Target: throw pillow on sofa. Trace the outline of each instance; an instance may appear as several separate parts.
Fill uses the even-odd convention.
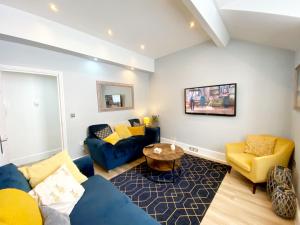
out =
[[[103,139],[104,141],[113,144],[111,145],[115,145],[118,141],[122,140],[121,139],[117,133],[115,132],[113,133],[107,137]]]
[[[1,167],[0,168],[0,189],[10,188],[14,188],[22,190],[26,192],[28,192],[32,189],[31,188],[28,182],[21,172],[18,169],[15,165],[10,163]]]
[[[132,135],[129,130],[127,126],[128,125],[122,124],[118,124],[120,125],[116,125],[114,128],[117,133],[121,139],[125,139],[131,137]]]
[[[0,224],[11,225],[43,225],[42,218],[38,205],[36,201],[27,193],[23,191],[16,189],[11,189],[10,188],[6,189],[0,190]]]
[[[87,177],[82,174],[73,162],[69,155],[67,151],[63,151],[47,159],[37,163],[33,164],[33,165],[20,168],[20,170],[29,181],[29,182],[33,188],[50,175],[54,172],[61,166],[65,164],[76,180],[80,183],[82,183],[87,180]]]
[[[69,215],[76,204],[84,193],[84,189],[75,179],[71,173],[68,169],[66,165],[63,165],[51,175],[47,177],[44,181],[38,184],[34,189],[28,193],[36,199],[37,199],[41,206],[47,206],[56,210],[61,213]]]
[[[100,139],[103,139],[107,137],[111,134],[112,134],[112,132],[110,128],[111,127],[106,127],[102,129],[95,132],[94,135]]]
[[[133,127],[128,127],[129,130],[133,136],[144,135],[145,135],[145,126],[135,126]]]
[[[249,135],[246,140],[246,143],[244,152],[248,153],[253,154],[260,157],[260,156],[264,156],[273,154],[277,139],[276,137],[265,135]]]
[[[71,225],[69,216],[61,213],[56,210],[46,206],[41,206],[40,209],[43,219],[43,225]]]

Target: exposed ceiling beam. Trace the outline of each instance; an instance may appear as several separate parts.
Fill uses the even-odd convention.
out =
[[[184,3],[198,21],[202,26],[203,28],[211,38],[218,47],[225,47],[228,43],[230,39],[230,36],[225,26],[217,8],[213,0],[183,0]]]
[[[81,55],[89,56],[93,58],[97,58],[110,63],[131,67],[145,71],[154,72],[154,59],[142,55],[111,43],[74,29],[32,14],[0,4],[0,34],[3,35],[28,41],[34,43],[41,44],[41,46],[48,46]]]

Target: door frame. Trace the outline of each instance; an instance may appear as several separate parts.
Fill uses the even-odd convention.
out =
[[[68,149],[67,146],[67,138],[66,117],[65,107],[64,96],[63,77],[63,73],[59,71],[46,70],[42,69],[27,67],[6,65],[0,64],[0,73],[5,72],[13,72],[29,74],[43,75],[48,76],[52,76],[56,77],[57,83],[58,96],[59,106],[60,129],[61,142],[62,146],[62,151],[66,149]]]

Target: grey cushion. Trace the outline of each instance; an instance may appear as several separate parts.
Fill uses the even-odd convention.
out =
[[[41,206],[40,208],[43,219],[43,225],[71,225],[69,216],[65,214],[63,214],[59,212],[58,211],[46,206]]]

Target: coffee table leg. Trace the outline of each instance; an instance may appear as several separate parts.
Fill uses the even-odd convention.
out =
[[[175,161],[177,160],[173,160],[172,174],[173,178],[173,183],[175,183]]]

